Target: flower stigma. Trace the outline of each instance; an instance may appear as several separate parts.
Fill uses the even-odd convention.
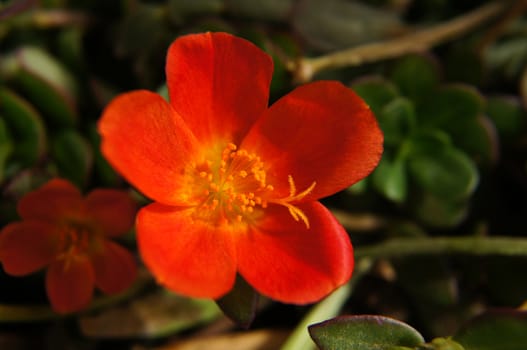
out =
[[[65,222],[60,229],[60,234],[58,237],[58,250],[59,252],[58,259],[63,259],[67,262],[76,257],[90,253],[96,250],[98,245],[97,234],[93,227],[87,224],[75,222]]]
[[[216,157],[206,157],[204,161],[192,165],[191,176],[191,190],[187,198],[192,197],[192,202],[195,203],[192,218],[206,221],[216,226],[225,225],[233,225],[249,223],[261,216],[270,203],[285,206],[294,220],[303,222],[309,229],[309,220],[303,211],[293,204],[303,199],[315,188],[316,182],[312,183],[306,190],[298,193],[292,176],[288,174],[289,196],[282,198],[276,198],[275,187],[268,182],[266,168],[264,163],[259,156],[244,149],[239,149],[234,143],[228,143]]]

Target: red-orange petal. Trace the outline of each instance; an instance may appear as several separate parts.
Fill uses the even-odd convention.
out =
[[[270,168],[269,175],[273,177],[272,184],[281,194],[289,192],[288,175],[292,176],[298,191],[306,190],[315,180],[316,185],[313,191],[302,200],[309,201],[330,195],[349,186],[365,177],[374,169],[381,157],[383,146],[383,136],[371,111],[362,99],[339,82],[320,81],[299,87],[272,105],[266,114],[262,116],[248,134],[241,147],[260,155],[262,159]]]
[[[166,70],[167,82],[171,103],[176,110],[185,120],[198,139],[206,143],[210,141],[223,140],[237,143],[246,133],[253,123],[268,106],[269,89],[273,68],[273,62],[269,56],[249,41],[224,33],[206,33],[200,34],[186,35],[175,40],[168,50]]]
[[[55,227],[49,223],[41,221],[27,220],[28,221],[11,223],[3,228],[0,234],[0,261],[5,272],[11,275],[20,276],[34,272],[48,265],[54,258],[56,254],[56,245],[54,239]]]
[[[142,90],[123,94],[114,99],[105,109],[98,126],[102,139],[101,149],[108,161],[132,184],[147,196],[159,202],[178,204],[187,204],[180,198],[178,190],[180,178],[197,142],[185,123],[162,97],[152,92]]]
[[[178,293],[193,297],[217,298],[223,295],[231,289],[234,283],[236,272],[236,258],[235,247],[232,240],[235,233],[211,226],[206,222],[192,219],[189,210],[183,210],[154,203],[147,206],[139,211],[137,222],[137,234],[139,250],[145,264],[153,274],[159,283]]]
[[[49,300],[54,311],[60,313],[68,313],[81,310],[87,306],[92,299],[95,280],[95,276],[93,268],[88,258],[84,256],[80,256],[71,258],[58,260],[51,264],[47,271],[46,278],[46,288]]]
[[[39,188],[27,194],[19,201],[17,209],[19,214],[23,220],[33,219],[54,222],[62,219],[69,213],[78,213],[82,206],[82,196],[78,188],[66,180],[56,178],[51,180]]]
[[[137,209],[137,205],[127,192],[110,189],[95,189],[87,195],[85,200],[86,208],[90,217],[96,222],[106,236],[113,237],[121,235],[129,231],[133,226]]]
[[[106,240],[100,253],[91,257],[95,273],[95,283],[98,288],[104,292],[110,294],[118,293],[123,291],[133,283],[137,275],[137,268],[135,260],[133,256],[128,250],[113,242]]]
[[[269,206],[265,216],[259,224],[247,234],[238,237],[238,261],[240,274],[260,293],[280,302],[302,304],[316,302],[350,279],[354,263],[352,246],[349,237],[343,228],[326,208],[317,202],[299,204],[299,208],[309,217],[310,229],[302,221],[295,222],[285,207]]]

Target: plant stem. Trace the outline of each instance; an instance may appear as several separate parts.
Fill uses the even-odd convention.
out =
[[[338,315],[343,306],[348,299],[357,283],[363,276],[369,272],[374,263],[369,259],[365,258],[357,261],[353,277],[349,283],[341,287],[326,298],[313,307],[296,327],[281,348],[281,350],[313,350],[317,347],[310,337],[308,331],[308,326],[312,324],[327,320]]]
[[[429,255],[433,254],[437,255],[446,254],[477,255],[482,256],[487,255],[522,256],[527,256],[527,238],[503,237],[484,237],[473,236],[469,237],[441,237],[419,238],[400,238],[392,239],[376,245],[360,247],[356,247],[355,256],[359,258],[367,257],[372,258],[388,258],[401,256],[418,255]]]
[[[288,62],[287,66],[294,74],[296,81],[303,83],[312,80],[313,76],[323,70],[354,66],[400,56],[408,53],[423,52],[434,46],[453,38],[459,37],[485,22],[497,16],[507,7],[507,1],[493,1],[478,8],[473,11],[444,23],[423,30],[410,33],[392,40],[367,44],[331,53],[323,56],[312,58],[302,58],[297,61]]]

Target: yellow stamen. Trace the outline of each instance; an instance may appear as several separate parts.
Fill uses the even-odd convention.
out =
[[[315,181],[305,190],[300,193],[296,194],[296,186],[294,182],[293,178],[290,174],[288,177],[289,187],[290,185],[289,197],[284,198],[277,200],[271,201],[274,203],[285,206],[295,221],[300,221],[301,219],[309,230],[310,227],[309,220],[303,211],[297,207],[290,203],[293,202],[299,201],[312,192],[316,185]]]
[[[310,227],[308,218],[302,210],[298,208],[295,204],[311,193],[316,185],[315,181],[305,190],[297,193],[297,188],[292,176],[288,174],[289,193],[288,197],[276,199],[275,188],[272,184],[267,183],[267,176],[266,167],[259,156],[244,149],[239,149],[234,143],[229,143],[221,150],[213,151],[204,157],[201,163],[191,164],[189,190],[187,197],[191,203],[195,203],[196,207],[193,213],[193,218],[206,221],[214,225],[249,223],[256,219],[270,203],[281,205],[286,207],[292,218],[296,221],[302,221],[308,229]]]

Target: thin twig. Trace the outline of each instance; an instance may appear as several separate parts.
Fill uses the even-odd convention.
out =
[[[0,7],[0,20],[5,20],[12,17],[17,15],[35,6],[36,4],[36,0],[19,0],[21,1],[16,1],[11,3],[4,7]]]
[[[527,0],[518,0],[511,6],[506,10],[499,20],[495,23],[493,27],[489,29],[482,39],[477,48],[478,53],[483,51],[500,37],[506,29],[509,24],[515,20],[523,15],[527,9]]]
[[[470,236],[468,237],[440,237],[418,238],[395,238],[382,243],[370,246],[356,247],[355,252],[355,257],[382,258],[387,258],[400,256],[431,255],[465,255],[486,256],[490,255],[501,256],[518,256],[527,257],[527,238],[505,237],[484,237]]]
[[[66,10],[62,9],[55,9],[51,10],[42,10],[34,11],[31,15],[30,19],[36,27],[45,29],[50,28],[70,26],[85,27],[89,25],[93,21],[93,17],[92,17],[85,13],[77,11]]]
[[[508,6],[506,1],[495,1],[484,5],[464,15],[447,22],[419,31],[408,34],[392,40],[367,44],[322,56],[314,58],[302,58],[295,62],[288,62],[287,66],[293,73],[297,82],[306,82],[311,80],[315,74],[324,70],[359,65],[396,57],[409,53],[425,51],[450,39],[459,37],[469,32],[476,27],[500,14]]]

